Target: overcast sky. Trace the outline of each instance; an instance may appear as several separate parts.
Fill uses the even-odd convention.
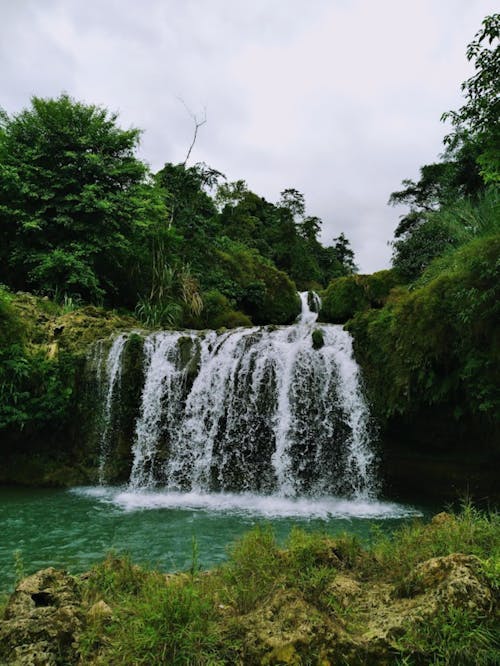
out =
[[[460,83],[472,73],[464,52],[484,17],[498,9],[498,3],[488,0],[0,0],[0,107],[13,114],[27,105],[31,96],[56,96],[64,90],[78,100],[101,105],[119,113],[121,126],[143,128],[140,156],[156,171],[166,162],[183,161],[192,137],[192,122],[179,97],[200,117],[206,107],[207,123],[201,129],[190,162],[203,161],[224,173],[230,180],[245,179],[251,189],[274,203],[283,189],[292,186],[305,194],[308,214],[323,218],[323,242],[328,243],[343,230],[352,243],[361,272],[369,272],[389,266],[390,242],[401,211],[386,206],[388,197],[404,177],[418,177],[418,166],[436,160],[446,128],[440,121],[441,112],[461,106]]]

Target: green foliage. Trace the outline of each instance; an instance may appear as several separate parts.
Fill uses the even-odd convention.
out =
[[[182,306],[174,300],[167,300],[157,303],[141,298],[135,308],[135,314],[139,320],[147,326],[153,328],[175,328],[180,326],[182,319]]]
[[[500,181],[500,14],[494,14],[485,18],[481,28],[467,49],[467,59],[474,62],[475,74],[461,85],[467,102],[458,110],[445,113],[441,118],[451,120],[455,130],[444,139],[446,148],[440,163],[422,166],[419,179],[418,183],[408,179],[403,181],[404,189],[392,193],[389,204],[409,204],[410,212],[403,216],[395,232],[393,264],[408,282],[417,279],[433,259],[462,244],[470,228],[466,219],[462,219],[461,212],[476,205],[481,206],[481,198],[489,186],[489,196],[496,196],[496,223],[498,229],[498,185]]]
[[[73,395],[72,379],[75,370],[72,358],[62,355],[56,360],[48,359],[45,352],[41,351],[28,352],[19,344],[12,344],[5,347],[0,347],[0,430],[11,429],[22,430],[28,428],[32,431],[43,427],[60,428],[68,417],[68,411]]]
[[[491,566],[490,562],[498,562],[500,557],[500,517],[497,512],[488,513],[482,512],[466,501],[458,514],[440,514],[428,525],[418,520],[402,527],[391,536],[375,530],[371,551],[374,558],[362,560],[362,568],[365,574],[372,576],[384,576],[394,582],[399,582],[409,575],[417,564],[434,557],[444,556],[457,552],[469,555],[475,555],[483,561],[485,569]],[[491,582],[496,586],[500,579]]]
[[[500,646],[500,637],[498,629],[493,623],[485,621],[484,616],[478,612],[450,607],[421,622],[418,626],[409,628],[403,635],[399,642],[400,649],[403,654],[416,654],[420,657],[417,662],[407,661],[406,663],[421,663],[432,664],[436,666],[488,666],[497,663]]]
[[[198,665],[223,663],[216,657],[215,650],[219,637],[214,616],[213,603],[203,592],[196,576],[188,578],[177,578],[167,582],[161,574],[136,567],[126,558],[111,557],[93,570],[86,592],[89,598],[103,598],[114,606],[113,621],[103,625],[102,619],[98,617],[89,623],[80,639],[80,648],[84,659],[88,659],[94,654],[104,650],[106,664],[129,664]]]
[[[315,349],[319,349],[323,347],[324,345],[324,338],[323,333],[321,329],[315,329],[312,333],[312,340],[313,348]]]
[[[299,617],[301,642],[314,627],[331,627],[331,620],[340,623],[342,641],[351,634],[365,650],[366,631],[376,606],[369,595],[374,593],[385,596],[390,607],[386,584],[393,584],[393,594],[398,595],[399,585],[411,575],[417,565],[434,557],[460,553],[477,556],[478,577],[488,577],[493,590],[499,588],[498,565],[500,553],[499,515],[482,513],[466,503],[457,515],[439,514],[427,526],[416,520],[389,536],[380,531],[374,533],[370,548],[364,549],[353,535],[332,536],[293,528],[284,549],[280,549],[270,527],[257,527],[236,542],[230,551],[228,561],[212,572],[198,572],[196,546],[193,551],[193,563],[189,573],[166,576],[133,565],[128,558],[111,555],[82,580],[82,593],[88,606],[101,600],[110,606],[113,617],[92,616],[79,639],[80,656],[85,663],[126,664],[211,664],[263,663],[254,659],[255,645],[247,640],[254,626],[265,627],[266,635],[280,646],[282,628],[292,631]],[[402,625],[398,634],[390,638],[402,664],[493,664],[499,640],[493,611],[480,614],[477,610],[462,606],[444,605],[432,617]],[[328,631],[306,646],[308,658],[316,663],[338,640],[337,634]],[[340,573],[343,584],[350,583],[355,592],[347,606],[335,593],[335,582]],[[355,663],[366,653],[357,651],[350,663]],[[276,620],[276,637],[268,634]],[[376,657],[386,658],[379,650]],[[397,657],[388,651],[387,658]],[[384,620],[389,616],[384,608]]]
[[[419,224],[409,233],[403,234],[400,239],[393,243],[393,266],[405,281],[416,281],[437,257],[451,256],[454,249],[477,237],[489,236],[500,232],[500,200],[498,191],[492,187],[473,202],[469,199],[462,199],[456,203],[443,207],[438,211],[425,214]]]
[[[65,94],[56,99],[31,98],[31,106],[12,118],[4,117],[0,134],[0,252],[1,278],[16,289],[28,289],[51,295],[62,289],[70,295],[96,302],[102,301],[128,303],[136,296],[131,294],[130,275],[136,273],[145,229],[164,213],[151,185],[146,182],[146,166],[133,156],[140,136],[137,129],[123,130],[116,125],[117,116],[97,107],[75,102]]]
[[[73,397],[72,382],[74,371],[73,359],[63,354],[56,360],[49,359],[45,350],[27,347],[25,339],[27,331],[12,304],[12,295],[5,289],[0,286],[0,432],[8,430],[20,431],[26,429],[31,431],[48,426],[58,428],[67,416],[67,411]]]
[[[499,314],[499,277],[500,235],[472,240],[439,260],[439,270],[429,267],[429,277],[424,273],[419,284],[411,291],[396,292],[382,309],[360,312],[347,324],[355,339],[355,351],[365,370],[365,377],[378,414],[388,416],[398,413],[414,413],[423,407],[438,404],[453,404],[456,419],[472,415],[481,415],[493,420],[500,413],[497,383],[500,348],[497,325]]]
[[[202,327],[215,329],[224,328],[234,328],[240,326],[250,326],[252,323],[248,316],[241,312],[233,309],[228,298],[215,289],[203,293],[203,298],[204,306],[201,315],[201,323]]]
[[[393,266],[406,282],[417,279],[431,262],[433,260],[459,244],[459,240],[455,231],[455,227],[446,223],[443,219],[434,219],[430,218],[417,226],[411,234],[393,243]]]
[[[282,558],[273,532],[270,527],[258,527],[248,533],[234,545],[230,552],[230,560],[222,572],[222,576],[224,583],[224,599],[236,608],[238,612],[245,613],[251,610],[261,601],[270,595],[279,586],[279,577],[282,570]]]
[[[4,287],[0,284],[0,348],[21,339],[23,334],[23,327],[12,306],[12,294]]]
[[[283,568],[288,585],[298,587],[309,601],[319,604],[323,602],[322,597],[329,585],[336,576],[339,560],[336,553],[336,545],[330,537],[313,532],[308,532],[294,527],[289,536],[285,553],[285,564]]]
[[[321,319],[333,323],[344,323],[354,315],[358,311],[363,311],[369,307],[369,302],[365,294],[365,290],[360,280],[360,276],[351,276],[347,277],[341,277],[333,280],[322,295]]]
[[[344,323],[352,317],[357,312],[364,311],[368,309],[381,307],[385,302],[391,290],[399,282],[399,277],[395,271],[385,270],[369,275],[354,275],[337,278],[331,281],[327,288],[322,294],[321,319],[332,323]]]
[[[453,144],[457,136],[465,132],[479,137],[483,144],[483,150],[478,159],[484,181],[488,183],[500,183],[500,159],[498,154],[500,141],[500,14],[496,13],[486,17],[474,40],[468,45],[466,54],[468,60],[474,63],[474,74],[461,85],[467,102],[457,111],[451,111],[444,114],[442,119],[450,119],[455,128],[455,133],[446,138],[447,142]]]
[[[220,218],[222,233],[232,240],[241,243],[258,251],[260,255],[273,262],[277,268],[285,272],[303,289],[312,285],[325,284],[334,277],[350,273],[354,268],[353,255],[349,242],[342,233],[334,242],[335,246],[323,247],[317,239],[322,223],[321,219],[315,216],[306,216],[304,195],[292,188],[285,190],[277,204],[272,204],[248,190],[243,180],[235,183],[223,183],[218,189],[216,200],[221,209]]]
[[[285,273],[276,269],[272,263],[261,256],[255,250],[251,250],[243,245],[226,239],[218,244],[215,259],[216,268],[211,274],[212,287],[219,290],[230,302],[250,316],[255,324],[271,323],[276,324],[284,324],[292,322],[300,312],[300,301],[297,295],[295,286]]]
[[[198,282],[193,275],[189,264],[174,266],[165,263],[160,267],[156,265],[148,297],[140,297],[135,309],[135,314],[140,321],[153,328],[178,328],[186,321],[196,320],[203,309],[203,301]]]
[[[284,191],[278,204],[271,204],[247,189],[245,182],[225,183],[223,174],[205,165],[166,164],[153,178],[135,154],[141,132],[119,129],[116,115],[96,106],[79,103],[64,94],[56,99],[32,98],[30,107],[11,117],[2,113],[0,121],[0,279],[13,288],[47,295],[65,304],[91,303],[132,309],[147,326],[206,326],[211,317],[201,315],[203,292],[217,291],[228,299],[229,307],[219,325],[231,326],[251,323],[290,323],[299,309],[294,280],[302,286],[325,284],[329,279],[354,271],[354,261],[349,242],[342,233],[331,247],[323,247],[317,239],[322,220],[305,214],[304,196],[292,188]]]

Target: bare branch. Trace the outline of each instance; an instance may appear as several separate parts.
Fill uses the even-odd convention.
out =
[[[195,114],[190,109],[182,98],[178,97],[179,101],[181,102],[192,119],[194,123],[194,132],[192,141],[183,164],[185,166],[188,161],[197,138],[198,130],[203,125],[207,122],[206,111],[206,107],[204,107],[203,112],[203,116],[200,118]]]

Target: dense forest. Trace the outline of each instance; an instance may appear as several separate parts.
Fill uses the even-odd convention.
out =
[[[251,323],[289,323],[297,313],[296,285],[302,288],[325,286],[332,278],[354,272],[353,253],[343,233],[326,248],[318,240],[322,222],[318,217],[306,216],[304,196],[293,188],[285,190],[275,205],[249,190],[244,181],[228,182],[223,174],[204,164],[168,163],[155,175],[135,156],[141,132],[119,128],[117,117],[104,109],[74,101],[65,94],[56,99],[32,98],[31,107],[12,117],[2,116],[0,142],[2,177],[0,185],[1,235],[1,281],[9,288],[48,296],[60,303],[90,303],[131,310],[148,325],[210,327],[243,325]]]

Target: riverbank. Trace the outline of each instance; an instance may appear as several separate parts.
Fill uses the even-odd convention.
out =
[[[0,659],[5,664],[28,664],[30,659],[46,664],[326,664],[493,664],[498,657],[498,611],[500,535],[498,515],[485,515],[467,505],[459,515],[439,514],[427,525],[417,523],[402,528],[392,537],[374,533],[371,545],[363,548],[357,538],[348,534],[337,538],[293,529],[285,548],[280,547],[270,529],[254,529],[233,546],[228,562],[209,572],[200,571],[198,547],[194,541],[190,571],[170,576],[136,566],[128,560],[111,555],[84,575],[74,576],[50,568],[22,580],[8,602],[0,629]]]

